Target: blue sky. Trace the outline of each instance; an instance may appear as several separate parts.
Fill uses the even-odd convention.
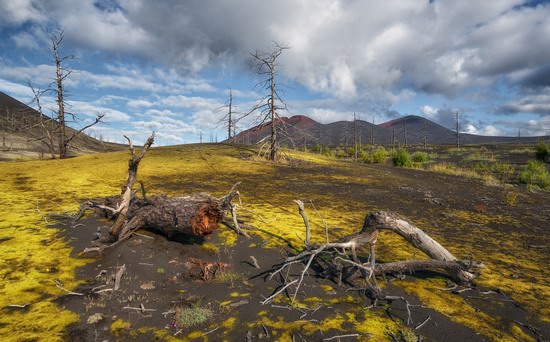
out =
[[[93,119],[96,113],[106,113],[106,123],[93,128],[92,134],[107,140],[121,142],[123,133],[141,143],[151,131],[157,132],[157,144],[162,145],[197,142],[202,131],[203,140],[226,138],[226,132],[219,121],[225,114],[229,88],[233,89],[234,103],[240,112],[248,112],[260,97],[253,88],[258,79],[248,69],[250,52],[268,49],[274,40],[291,46],[279,58],[279,83],[286,85],[284,96],[291,110],[280,115],[306,115],[324,123],[352,119],[354,111],[363,119],[380,123],[408,114],[420,115],[451,128],[453,110],[463,112],[462,131],[486,135],[550,135],[550,3],[546,1],[499,0],[482,2],[465,0],[397,1],[280,0],[276,1],[232,0],[203,1],[87,0],[0,0],[0,90],[24,102],[31,100],[28,78],[36,87],[47,88],[54,75],[50,52],[49,36],[61,29],[65,31],[61,54],[77,56],[66,65],[75,70],[65,84],[72,112],[77,113],[83,124]],[[238,129],[246,129],[255,122],[254,115],[239,122]],[[54,108],[54,99],[47,96],[42,99],[47,108]]]

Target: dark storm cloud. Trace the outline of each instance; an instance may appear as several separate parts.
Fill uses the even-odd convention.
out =
[[[411,2],[394,1],[344,2],[330,0],[297,2],[289,0],[271,1],[234,0],[208,1],[166,1],[104,0],[99,2],[62,0],[49,2],[27,0],[5,1],[7,9],[1,16],[12,23],[36,22],[42,24],[47,16],[66,29],[67,38],[82,45],[120,52],[132,53],[147,58],[153,58],[186,72],[199,72],[212,65],[242,66],[249,51],[267,48],[272,40],[289,43],[293,48],[282,60],[286,76],[298,81],[313,91],[333,94],[342,98],[353,98],[364,93],[391,101],[399,101],[402,81],[406,79],[414,91],[454,95],[472,86],[491,85],[497,77],[535,68],[542,63],[547,63],[550,52],[550,6],[545,2],[527,2],[513,0],[474,2],[457,1]],[[530,81],[545,82],[541,76]]]
[[[530,88],[539,88],[550,87],[550,64],[546,64],[534,69],[534,70],[528,72],[520,79],[518,83],[525,87]]]

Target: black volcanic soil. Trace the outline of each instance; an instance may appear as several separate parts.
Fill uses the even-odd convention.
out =
[[[266,248],[264,242],[257,235],[249,239],[239,236],[234,246],[226,247],[220,230],[207,239],[193,240],[182,237],[172,240],[151,232],[141,231],[129,240],[111,249],[78,271],[77,277],[84,282],[76,291],[86,296],[66,296],[60,299],[61,305],[81,315],[81,320],[68,331],[68,340],[75,341],[132,340],[149,341],[174,336],[178,338],[217,341],[245,341],[248,335],[251,341],[267,340],[259,318],[266,317],[273,321],[281,317],[289,324],[301,318],[318,322],[329,317],[368,306],[372,303],[358,291],[350,291],[349,287],[338,288],[330,279],[325,279],[310,271],[301,288],[299,298],[321,298],[318,302],[311,302],[310,310],[299,310],[283,304],[261,305],[261,301],[280,287],[280,279],[267,279],[268,273],[292,251],[285,249]],[[550,204],[547,193],[520,193],[518,206],[508,206],[503,203],[503,188],[485,186],[481,181],[415,170],[395,168],[391,166],[343,163],[337,168],[301,163],[277,167],[276,174],[280,179],[302,179],[306,181],[292,183],[292,192],[302,194],[304,198],[315,198],[316,194],[330,193],[334,198],[345,198],[353,205],[375,202],[370,208],[394,211],[416,222],[429,215],[437,237],[443,235],[446,241],[455,246],[461,246],[463,230],[446,230],[445,225],[463,224],[462,219],[448,214],[447,209],[459,210],[468,213],[498,216],[505,215],[520,218],[522,223],[516,226],[495,221],[485,224],[503,236],[520,232],[522,247],[542,246],[541,255],[548,260]],[[466,299],[472,307],[500,320],[504,331],[516,320],[534,328],[542,336],[550,337],[550,325],[539,320],[523,306],[509,299],[511,294],[473,286],[471,290],[455,294]],[[427,307],[412,306],[412,323],[408,326],[428,341],[486,341],[484,336]],[[67,222],[62,233],[78,252],[89,246],[98,227],[105,229],[107,224],[95,218],[88,218],[76,224]],[[182,329],[174,324],[174,311],[193,306],[207,307],[214,311],[213,320],[194,328]],[[290,331],[295,340],[318,341],[339,335],[355,333],[351,326],[344,331],[334,329],[307,336],[282,325],[268,329],[270,340],[287,340],[279,337]],[[194,260],[225,263],[227,272],[238,275],[237,279],[220,283],[214,279],[203,279]],[[404,302],[398,300],[371,309],[404,325],[406,314]],[[276,182],[271,185],[259,177],[244,180],[240,187],[241,193],[253,195],[260,186],[264,192],[274,193],[281,190]],[[91,292],[112,287],[105,285],[122,264],[127,268],[119,291]],[[172,184],[180,189],[216,191],[215,187],[198,178],[185,183]],[[420,305],[419,300],[392,284],[390,276],[386,289],[389,294],[404,297],[413,305]],[[446,276],[440,273],[426,271],[406,276],[405,280],[413,282],[417,279]],[[278,207],[292,199],[283,197],[278,199],[262,198],[262,202]],[[129,327],[112,332],[111,325],[121,319],[130,323]],[[104,318],[96,323],[87,323],[88,317],[99,313]],[[346,181],[341,178],[373,180],[367,185]],[[169,180],[151,179],[152,185],[170,186]],[[331,205],[329,198],[315,201],[318,207]],[[368,336],[341,338],[342,341],[367,340]],[[261,268],[257,269],[252,266],[250,256],[255,256]],[[413,329],[428,317],[429,321],[418,329]],[[295,266],[290,274],[298,274],[300,268]],[[329,285],[333,290],[325,291],[321,285]],[[525,326],[523,332],[536,338]],[[511,277],[522,277],[510,269]],[[482,250],[483,242],[481,238],[478,244]],[[541,276],[549,271],[541,269]],[[486,295],[488,290],[496,291]]]
[[[204,241],[190,241],[182,238],[178,241],[171,241],[160,235],[141,230],[139,235],[135,235],[125,243],[115,247],[93,262],[79,269],[77,277],[85,282],[74,291],[86,296],[67,295],[58,300],[59,304],[72,311],[81,313],[81,322],[71,327],[67,338],[72,341],[133,340],[140,341],[150,341],[155,339],[154,331],[147,328],[164,330],[170,335],[185,336],[192,331],[202,331],[207,334],[212,323],[220,328],[208,334],[210,340],[244,341],[248,330],[256,341],[264,334],[263,328],[258,322],[260,311],[268,311],[270,317],[283,316],[287,322],[305,318],[320,321],[333,315],[335,311],[346,312],[350,308],[370,305],[371,301],[356,292],[347,292],[345,288],[338,288],[331,280],[316,276],[313,271],[305,279],[300,296],[307,298],[324,298],[328,301],[315,304],[316,312],[293,309],[283,304],[261,305],[261,301],[275,291],[280,284],[278,279],[268,280],[268,275],[273,266],[284,260],[287,251],[262,247],[262,240],[254,236],[250,239],[239,237],[235,247],[222,247],[218,253],[203,247],[204,242],[221,245],[218,231]],[[484,341],[481,337],[473,331],[450,320],[436,311],[420,306],[419,301],[398,287],[388,284],[387,293],[404,297],[415,307],[410,308],[413,325],[418,325],[429,316],[430,320],[417,331],[428,341]],[[216,314],[213,320],[193,329],[184,329],[178,334],[180,328],[175,325],[172,310],[194,305],[212,308]],[[66,222],[64,233],[77,251],[89,246],[90,238],[103,223],[94,218],[88,218],[77,224]],[[230,271],[241,275],[239,280],[221,283],[202,279],[200,269],[188,260],[198,260],[227,263]],[[405,303],[399,300],[374,309],[384,313],[393,320],[403,321],[407,319]],[[122,264],[127,268],[119,290],[94,293],[99,289],[113,287],[105,286]],[[308,341],[319,341],[330,336],[343,335],[342,331],[331,330],[301,337]],[[119,318],[131,323],[131,327],[114,335],[109,326]],[[99,323],[87,323],[88,317],[99,313],[104,317]],[[221,324],[230,317],[236,317],[236,324],[228,329]],[[352,302],[347,299],[337,303],[327,302],[336,298],[347,298],[351,294],[354,298]],[[275,340],[282,334],[275,329],[269,329],[270,336]],[[442,275],[430,272],[420,272],[414,276],[423,277]],[[250,256],[255,256],[261,269],[253,267]],[[327,293],[319,285],[330,285],[334,290]],[[134,310],[126,307],[141,308],[141,304],[148,311]],[[301,270],[294,267],[292,274],[297,275]],[[356,337],[345,340],[353,341]]]

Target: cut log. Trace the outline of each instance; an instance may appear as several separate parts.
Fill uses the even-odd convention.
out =
[[[218,228],[218,222],[223,218],[223,214],[226,209],[221,206],[221,200],[213,197],[205,192],[193,195],[180,197],[169,197],[164,194],[150,197],[146,200],[139,200],[132,204],[127,215],[130,220],[121,234],[121,237],[136,229],[143,228],[151,229],[159,231],[169,236],[180,234],[184,234],[194,236],[205,236],[211,234],[214,230]]]
[[[449,251],[419,228],[395,214],[382,211],[379,212],[367,214],[362,228],[361,233],[365,233],[380,229],[385,229],[390,230],[398,234],[407,240],[413,246],[419,249],[433,259],[443,261],[457,261],[456,257],[452,255]],[[459,269],[449,269],[448,272],[456,280],[462,282],[470,282],[475,277],[472,273]]]

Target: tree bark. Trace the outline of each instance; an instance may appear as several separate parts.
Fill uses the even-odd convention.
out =
[[[194,195],[179,197],[169,197],[164,194],[150,197],[146,200],[140,200],[131,206],[129,213],[127,214],[130,221],[126,224],[121,232],[121,238],[128,232],[141,228],[145,228],[159,231],[169,236],[173,236],[179,234],[183,234],[193,236],[206,236],[210,234],[218,227],[218,222],[223,218],[223,209],[220,200],[205,193],[200,193]]]

